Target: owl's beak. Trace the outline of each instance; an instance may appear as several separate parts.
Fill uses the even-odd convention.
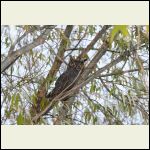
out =
[[[85,58],[82,60],[83,62],[87,61],[87,58]]]

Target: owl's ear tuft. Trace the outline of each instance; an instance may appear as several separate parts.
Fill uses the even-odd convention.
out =
[[[68,67],[71,67],[74,63],[74,57],[72,56],[70,56],[70,61],[69,59]]]

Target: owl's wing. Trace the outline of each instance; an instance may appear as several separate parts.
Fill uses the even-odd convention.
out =
[[[70,85],[71,83],[69,79],[69,74],[66,72],[64,72],[57,80],[55,84],[55,88],[51,91],[53,92],[51,92],[46,96],[49,98],[53,98],[57,95],[61,93],[64,89]]]

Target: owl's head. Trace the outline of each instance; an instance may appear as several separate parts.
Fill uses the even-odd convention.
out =
[[[79,58],[75,59],[74,57],[70,56],[70,60],[68,66],[68,68],[72,68],[80,71],[84,66],[85,61],[87,61],[87,58]]]

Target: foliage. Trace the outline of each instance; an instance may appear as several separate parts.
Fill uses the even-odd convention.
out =
[[[118,125],[123,124],[148,124],[149,120],[148,108],[149,98],[148,87],[149,63],[149,26],[143,26],[115,25],[105,29],[102,37],[97,40],[92,47],[88,51],[88,48],[100,30],[101,31],[105,26],[91,25],[80,25],[78,26],[73,26],[73,29],[69,38],[65,35],[66,26],[57,26],[49,32],[45,41],[34,48],[29,49],[29,52],[24,53],[19,57],[16,60],[1,76],[1,124],[15,124],[19,125],[28,124],[33,124],[32,119],[32,114],[36,114],[31,109],[33,105],[35,106],[37,102],[38,92],[41,87],[45,88],[47,93],[55,87],[55,82],[60,75],[66,69],[66,65],[69,61],[70,56],[78,56],[85,51],[84,57],[88,58],[88,60],[84,70],[89,69],[91,70],[86,76],[86,78],[81,79],[81,83],[92,76],[95,77],[79,89],[73,98],[69,113],[65,118],[58,118],[61,120],[61,124],[92,124],[96,125],[105,124],[114,124]],[[2,51],[1,55],[2,63],[9,56],[10,50],[14,45],[14,51],[18,50],[23,47],[29,44],[43,34],[48,27],[49,26],[32,26],[28,25],[20,26],[15,25],[13,31],[10,26],[2,26],[1,41],[1,45]],[[40,117],[37,124],[55,124],[63,104],[62,102],[58,102],[48,114]],[[102,56],[98,60],[94,59],[99,52],[108,44],[108,46]],[[112,63],[119,57],[123,55],[123,59],[118,62],[120,63]],[[43,98],[41,102],[41,107],[44,108],[45,104],[45,98]],[[103,68],[104,66],[105,70],[97,76],[97,72]],[[91,63],[95,63],[94,67],[88,68],[86,67]],[[113,65],[107,69],[109,63]],[[107,38],[109,41],[104,45]],[[63,45],[60,44],[64,41]]]

